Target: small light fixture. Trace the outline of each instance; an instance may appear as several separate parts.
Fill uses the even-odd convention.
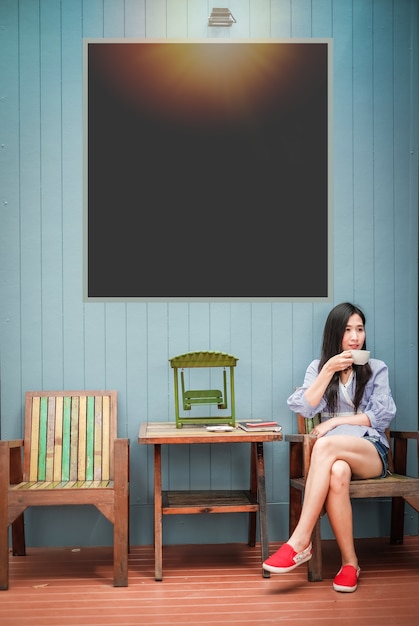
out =
[[[217,27],[230,27],[233,23],[237,23],[231,12],[228,8],[213,8],[211,14],[208,19],[208,26]]]

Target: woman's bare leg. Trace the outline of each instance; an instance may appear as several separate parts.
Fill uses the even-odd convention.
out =
[[[333,531],[338,533],[337,541],[340,548],[345,544],[349,533],[353,545],[352,528],[352,512],[348,491],[349,483],[346,476],[338,489],[339,480],[335,475],[340,473],[331,471],[337,461],[344,461],[350,469],[351,474],[358,478],[368,478],[380,475],[382,468],[381,460],[374,446],[369,441],[357,437],[341,436],[319,437],[313,448],[309,472],[307,478],[301,517],[288,542],[297,553],[306,548],[310,541],[313,529],[323,507],[327,501],[328,514],[330,509],[334,527]],[[341,505],[347,515],[344,526],[337,528],[340,517],[339,509]],[[342,466],[338,464],[337,469]],[[343,475],[341,470],[341,479]]]
[[[353,534],[353,522],[352,507],[349,495],[349,485],[352,473],[350,467],[346,461],[337,461],[332,465],[330,488],[325,504],[326,509],[331,527],[336,539],[341,554],[342,566],[349,564],[358,567],[358,561],[355,549]]]

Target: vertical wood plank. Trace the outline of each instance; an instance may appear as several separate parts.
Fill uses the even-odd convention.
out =
[[[333,218],[334,226],[334,248],[333,259],[335,271],[334,284],[334,302],[338,302],[348,300],[352,300],[354,284],[353,273],[353,262],[347,263],[348,256],[352,256],[353,252],[347,253],[346,248],[353,245],[353,156],[352,152],[353,130],[353,81],[352,66],[353,44],[353,15],[350,3],[335,3],[333,10],[334,66],[333,82],[334,90],[333,118],[334,122],[333,130],[334,154],[333,164],[334,210]]]
[[[128,38],[143,38],[145,35],[145,8],[146,0],[125,0],[125,36]]]
[[[61,0],[61,53],[62,81],[61,88],[62,136],[62,148],[61,163],[63,172],[61,194],[63,232],[62,255],[62,305],[63,309],[62,332],[62,349],[57,351],[63,367],[63,389],[77,389],[90,388],[85,378],[84,352],[86,335],[84,329],[84,309],[82,301],[82,275],[83,255],[82,251],[83,233],[83,163],[82,120],[83,116],[82,101],[82,8],[91,3]],[[80,128],[80,132],[74,132],[74,128]]]
[[[167,38],[186,38],[188,35],[188,23],[187,18],[188,4],[188,0],[173,0],[167,4]]]
[[[64,403],[63,397],[57,397],[55,403],[55,429],[54,452],[54,457],[53,480],[57,482],[61,481],[62,471],[63,434],[63,425]]]
[[[355,301],[361,303],[368,310],[373,303],[374,293],[374,274],[370,273],[369,280],[365,275],[365,267],[374,267],[374,198],[373,187],[374,153],[373,106],[374,95],[371,86],[373,82],[373,70],[372,7],[370,2],[356,3],[357,25],[353,35],[353,105],[354,137],[353,141],[354,167],[353,190],[354,197],[353,216],[354,232],[353,253],[354,263],[354,295]]]
[[[332,37],[333,0],[312,0],[311,11],[312,21],[311,32],[313,37]]]
[[[148,368],[147,345],[147,303],[128,303],[127,308],[127,368],[126,393],[128,436],[131,441],[137,441],[140,422],[149,420]],[[148,460],[152,451],[145,446],[143,448],[139,447],[136,454],[132,454],[130,463],[132,475],[137,477],[137,480],[133,480],[130,485],[130,492],[132,500],[141,505],[151,502],[152,486],[152,459]],[[136,421],[131,418],[132,414],[138,415]],[[170,396],[171,391],[167,391]]]
[[[78,460],[77,465],[78,469],[77,480],[82,481],[86,480],[86,447],[87,433],[86,435],[87,427],[87,396],[80,396],[79,401],[79,422],[78,445]]]
[[[90,395],[87,399],[87,430],[86,453],[86,480],[93,480],[94,474],[94,441],[95,419],[95,398]]]
[[[270,0],[249,0],[250,24],[250,37],[255,38],[270,38]]]
[[[70,472],[69,476],[71,481],[76,481],[78,477],[77,467],[78,461],[78,449],[79,427],[79,397],[74,395],[71,399],[71,415],[70,438]]]
[[[0,124],[2,136],[0,155],[0,186],[2,190],[2,210],[0,216],[0,267],[5,280],[1,280],[0,299],[2,306],[2,314],[0,323],[1,343],[0,358],[1,386],[8,391],[0,394],[0,437],[4,439],[21,437],[22,431],[21,406],[23,393],[21,382],[22,363],[20,359],[21,349],[20,307],[21,291],[20,279],[21,275],[20,259],[21,255],[20,239],[21,235],[19,201],[20,190],[19,171],[20,156],[19,151],[19,98],[20,92],[18,79],[19,73],[19,5],[15,2],[0,2],[0,22],[2,26],[2,35],[0,39],[0,74],[2,78],[2,88],[7,97],[2,102],[0,117]],[[20,416],[20,419],[5,419],[5,416]]]
[[[291,3],[287,0],[271,0],[271,36],[274,38],[289,38],[291,35],[291,17],[290,19],[291,11]]]
[[[62,470],[61,477],[62,481],[68,481],[70,478],[70,444],[71,422],[71,397],[68,396],[64,397],[63,414],[63,423],[62,446]]]
[[[23,389],[42,389],[41,379],[42,331],[41,309],[42,291],[41,283],[42,269],[41,242],[41,147],[39,126],[41,113],[40,69],[40,7],[38,2],[22,2],[19,6],[19,43],[18,47],[19,69],[17,78],[19,86],[19,106],[17,110],[19,117],[19,211],[21,244],[19,265],[20,269],[20,300],[21,310],[19,323],[21,338],[21,377]]]
[[[101,480],[110,480],[110,400],[109,396],[104,395],[103,398],[103,414],[102,437],[102,461]]]
[[[40,397],[33,397],[31,411],[31,423],[30,458],[29,481],[37,481],[38,461],[39,432],[40,414]]]
[[[124,0],[103,0],[104,6],[104,37],[125,37],[124,26],[124,14],[125,4]]]
[[[38,460],[38,469],[37,473],[39,481],[44,481],[46,474],[46,458],[47,436],[48,405],[48,399],[44,395],[40,400],[39,425]]]
[[[394,332],[385,339],[389,326],[393,328],[395,323],[393,309],[388,307],[389,297],[394,301],[395,277],[395,249],[394,239],[395,217],[394,194],[394,74],[387,69],[393,65],[394,49],[393,20],[394,3],[390,0],[384,0],[374,5],[373,42],[373,59],[374,67],[373,78],[374,100],[373,110],[374,126],[374,180],[373,184],[375,223],[380,222],[380,235],[374,238],[374,264],[376,268],[374,275],[374,299],[375,315],[371,320],[374,324],[375,354],[384,360],[388,360],[394,351]],[[379,181],[387,180],[385,190]],[[385,309],[386,315],[381,314]]]
[[[307,38],[312,36],[312,0],[292,0],[291,5],[291,24],[292,28],[291,32],[291,36],[297,38]]]
[[[413,76],[419,76],[419,55],[417,47],[405,45],[411,39],[410,32],[413,24],[419,24],[419,3],[411,3],[411,20],[406,19],[405,7],[403,3],[394,3],[393,31],[394,35],[394,117],[395,122],[394,143],[394,186],[395,220],[394,238],[395,248],[395,320],[394,329],[395,335],[394,352],[387,355],[391,372],[391,379],[393,393],[397,399],[398,414],[395,421],[403,420],[403,416],[417,413],[416,400],[409,393],[405,393],[406,388],[416,388],[418,356],[416,346],[409,339],[412,329],[409,323],[398,324],[397,320],[406,318],[406,302],[415,302],[418,295],[417,280],[411,280],[416,269],[405,249],[414,250],[417,240],[417,222],[412,228],[411,215],[411,201],[412,191],[410,186],[406,184],[406,172],[416,173],[417,169],[417,161],[414,150],[405,150],[404,146],[411,144],[413,138],[419,136],[419,116],[411,113],[411,104],[419,90],[408,78],[411,71]],[[398,364],[405,362],[406,371],[404,373]],[[413,195],[419,196],[419,192],[413,191]],[[408,125],[405,120],[411,120]]]
[[[54,443],[55,439],[56,417],[56,397],[47,397],[48,405],[47,439],[46,450],[46,457],[45,480],[49,481],[53,481],[54,477],[53,470],[54,472]]]
[[[93,303],[84,310],[84,328],[85,336],[83,348],[85,373],[86,378],[89,382],[88,387],[92,389],[101,388],[105,387],[106,375],[106,365],[107,361],[106,356],[105,331],[106,305],[102,303]]]
[[[55,355],[58,346],[62,345],[63,337],[62,263],[63,243],[62,204],[62,94],[61,89],[63,80],[61,61],[62,32],[61,27],[61,3],[40,0],[40,18],[39,27],[40,35],[39,68],[40,107],[39,132],[41,145],[40,152],[40,230],[37,234],[40,243],[41,265],[42,366],[42,373],[50,389],[60,389],[63,385],[64,362],[58,367]]]
[[[94,453],[93,457],[94,461],[93,474],[93,480],[101,480],[101,473],[102,469],[101,465],[102,453],[102,438],[103,416],[103,400],[101,396],[96,396],[95,399],[94,430]]]
[[[167,4],[166,0],[153,0],[153,2],[146,2],[146,38],[163,38],[167,37]]]
[[[188,0],[187,13],[187,20],[188,38],[196,38],[200,39],[202,38],[211,37],[211,30],[215,30],[207,27],[210,8],[207,0],[196,0],[192,2]]]
[[[106,374],[104,385],[104,389],[117,389],[121,392],[118,399],[120,417],[119,424],[119,435],[122,437],[127,435],[125,415],[127,414],[126,401],[127,377],[127,306],[125,302],[117,303],[106,303],[105,328]]]

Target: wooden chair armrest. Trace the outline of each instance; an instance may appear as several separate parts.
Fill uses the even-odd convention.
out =
[[[115,477],[115,481],[121,481],[124,483],[128,484],[130,479],[129,474],[130,464],[129,460],[130,450],[130,440],[127,438],[116,438],[114,441],[114,461]]]
[[[128,438],[122,438],[118,437],[114,439],[114,442],[123,442],[117,445],[128,446],[130,445],[130,439]]]
[[[288,434],[283,437],[290,443],[290,478],[306,477],[309,469],[312,449],[317,439],[315,435],[303,434]]]
[[[396,439],[415,439],[419,441],[419,431],[390,431],[390,437]]]
[[[419,476],[419,431],[390,431],[390,436],[393,441],[393,456],[394,472],[402,475],[406,475],[407,467],[407,456],[408,440],[416,440],[417,459],[418,465],[417,471]]]
[[[315,439],[316,441],[316,436],[314,435],[298,433],[299,434],[295,433],[296,434],[288,434],[284,435],[285,442],[286,441],[303,443],[308,440],[309,442],[310,440],[314,443]]]
[[[10,448],[23,447],[24,443],[24,440],[22,439],[18,439],[14,440],[5,440],[1,443],[4,443],[8,445],[6,446]]]

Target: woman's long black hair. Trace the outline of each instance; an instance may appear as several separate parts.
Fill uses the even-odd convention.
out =
[[[361,318],[365,328],[365,316],[362,310],[358,307],[350,303],[346,302],[334,307],[329,314],[324,327],[321,355],[319,366],[319,372],[329,359],[342,351],[342,340],[347,326],[348,320],[353,314],[358,314]],[[363,395],[366,384],[371,376],[372,371],[368,362],[365,366],[352,365],[353,369],[356,375],[356,385],[354,401],[355,409],[355,413],[357,411]],[[330,413],[335,414],[337,411],[337,403],[340,374],[339,372],[335,372],[326,390],[325,395]],[[360,349],[366,349],[366,339],[364,345]]]

